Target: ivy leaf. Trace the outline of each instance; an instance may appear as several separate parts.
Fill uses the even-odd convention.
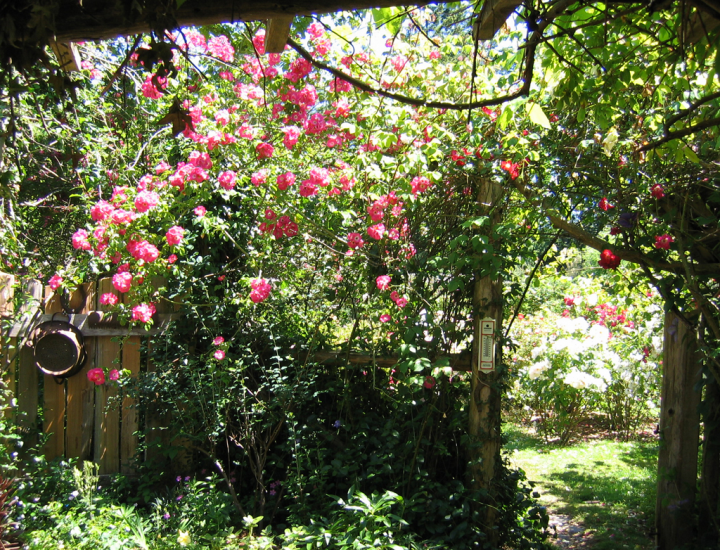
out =
[[[544,128],[549,129],[551,128],[550,122],[548,118],[538,103],[527,104],[528,116],[532,122],[541,126]]]
[[[175,99],[167,114],[156,122],[156,125],[161,126],[172,124],[172,129],[173,137],[175,137],[188,127],[194,132],[194,128],[192,120],[188,111],[183,108],[177,99]]]

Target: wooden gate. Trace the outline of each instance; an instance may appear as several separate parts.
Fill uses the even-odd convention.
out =
[[[14,415],[16,423],[23,435],[24,447],[37,445],[39,432],[48,436],[42,451],[47,460],[63,457],[94,461],[100,465],[100,473],[132,473],[134,459],[138,449],[138,438],[141,433],[149,438],[158,437],[163,426],[161,419],[148,414],[143,426],[140,422],[139,409],[134,399],[115,382],[107,380],[104,385],[96,385],[86,377],[89,370],[97,367],[129,371],[131,377],[136,377],[142,369],[152,369],[152,364],[141,365],[141,348],[150,335],[160,333],[173,316],[159,310],[159,325],[150,330],[122,327],[105,312],[98,299],[103,293],[114,292],[110,279],[103,279],[96,283],[83,285],[74,292],[64,308],[58,295],[35,280],[25,284],[24,292],[30,299],[20,312],[21,317],[3,331],[2,352],[2,381],[13,398],[2,405],[6,415]],[[82,331],[88,356],[82,371],[61,382],[41,372],[35,365],[32,348],[27,345],[28,335],[34,326],[51,318],[56,313],[56,319],[68,320]],[[13,318],[14,276],[0,274],[0,314],[7,321]],[[63,314],[64,309],[76,312],[68,316]]]

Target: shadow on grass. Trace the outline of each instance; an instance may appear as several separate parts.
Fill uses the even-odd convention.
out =
[[[505,423],[502,428],[502,432],[504,440],[504,449],[512,451],[513,450],[532,450],[542,452],[547,449],[547,445],[541,436],[536,434],[530,433],[528,430],[511,423]]]

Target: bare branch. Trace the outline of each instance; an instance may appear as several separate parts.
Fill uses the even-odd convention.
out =
[[[648,143],[637,150],[637,152],[644,152],[652,150],[665,143],[685,136],[693,134],[705,129],[716,126],[720,126],[720,117],[716,117],[674,132],[666,132],[662,138],[653,142]]]

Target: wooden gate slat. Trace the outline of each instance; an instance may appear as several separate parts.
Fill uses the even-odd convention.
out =
[[[57,383],[54,377],[47,375],[42,376],[44,386],[43,397],[43,432],[49,436],[44,447],[45,459],[50,460],[65,456],[65,415],[66,411],[65,382]],[[46,301],[46,307],[45,312],[49,314],[62,312],[62,306],[58,297],[50,287],[46,287],[45,291]]]
[[[116,406],[108,408],[108,402],[117,395],[117,388],[106,384],[95,388],[94,458],[100,467],[100,474],[119,473],[120,459],[119,451],[120,421],[119,412]],[[96,366],[102,368],[113,368],[113,362],[120,354],[120,345],[109,338],[97,338],[96,351]],[[97,296],[114,291],[111,279],[101,279],[98,284]],[[98,300],[97,310],[107,309]]]
[[[8,391],[6,400],[0,402],[0,407],[4,412],[4,416],[7,418],[11,417],[13,413],[12,400],[17,391],[16,382],[16,367],[17,361],[13,359],[16,354],[17,338],[10,338],[5,342],[5,334],[2,334],[3,340],[0,344],[0,360],[3,362],[1,367],[3,387]],[[11,275],[0,273],[0,318],[11,318],[14,312],[14,288],[15,278]]]
[[[136,400],[131,398],[125,393],[122,403],[122,414],[120,443],[121,473],[131,473],[134,471],[133,464],[133,459],[137,450],[138,441],[136,433],[138,430],[138,413]],[[141,355],[140,353],[141,341],[140,337],[134,336],[127,339],[123,346],[122,355],[122,369],[130,371],[130,377],[137,379],[140,371],[140,365]]]
[[[84,343],[87,354],[87,360],[82,370],[67,380],[67,411],[66,436],[66,458],[89,459],[92,451],[92,439],[93,433],[95,396],[94,385],[87,377],[87,373],[90,369],[95,368],[95,338],[84,338]],[[95,299],[95,287],[93,283],[82,285],[82,291],[73,293],[70,300],[70,306],[75,312],[82,308],[81,313],[87,313],[93,310]]]
[[[37,433],[37,425],[39,401],[39,377],[38,370],[35,365],[32,350],[26,344],[19,351],[17,388],[18,412],[18,425],[23,435],[24,451],[38,444]],[[29,281],[25,286],[24,294],[28,297],[28,302],[21,313],[32,315],[34,309],[40,306],[43,296],[43,285],[38,281]],[[18,337],[20,342],[22,337]]]

